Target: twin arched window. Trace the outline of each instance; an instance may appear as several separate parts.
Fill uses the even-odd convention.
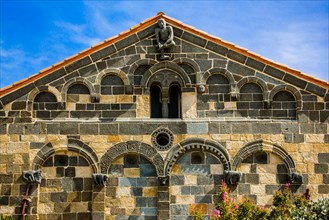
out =
[[[162,88],[158,84],[154,84],[151,86],[150,93],[151,117],[152,118],[181,118],[181,93],[180,88],[177,84],[173,84],[168,88]]]

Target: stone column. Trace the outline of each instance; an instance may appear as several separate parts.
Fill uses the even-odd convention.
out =
[[[169,192],[169,178],[167,177],[159,177],[158,180],[158,220],[166,220],[170,219],[170,211]]]
[[[169,114],[168,105],[168,98],[162,98],[162,118],[168,118]]]

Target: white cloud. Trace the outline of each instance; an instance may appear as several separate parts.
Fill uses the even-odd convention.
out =
[[[95,37],[89,37],[90,33],[88,30],[88,26],[86,25],[82,25],[74,24],[66,22],[55,22],[55,23],[59,28],[64,29],[64,30],[68,35],[68,36],[73,42],[78,43],[84,45],[90,46],[97,43],[101,41],[99,38]]]

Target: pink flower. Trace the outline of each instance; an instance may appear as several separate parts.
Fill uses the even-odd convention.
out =
[[[220,217],[220,211],[216,209],[215,211],[215,215],[218,217]]]
[[[237,209],[240,207],[237,205],[234,207]]]
[[[290,183],[286,183],[285,185],[284,183],[284,188],[287,189],[289,189],[290,185]]]

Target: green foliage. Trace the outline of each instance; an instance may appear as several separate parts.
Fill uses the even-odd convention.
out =
[[[312,219],[321,220],[325,220],[329,219],[329,198],[323,198],[325,199],[320,199],[316,201],[314,201],[310,203],[310,207],[311,213],[310,212],[311,218]]]
[[[284,189],[274,193],[272,208],[265,208],[257,205],[249,199],[245,199],[239,203],[230,196],[230,188],[223,182],[222,182],[219,193],[220,199],[216,206],[216,210],[210,210],[210,212],[207,216],[197,215],[197,219],[204,220],[202,219],[221,220],[233,220],[237,219],[240,220],[329,220],[329,198],[319,200],[310,202],[308,191],[303,195],[293,195],[289,187],[289,184],[285,184]]]

